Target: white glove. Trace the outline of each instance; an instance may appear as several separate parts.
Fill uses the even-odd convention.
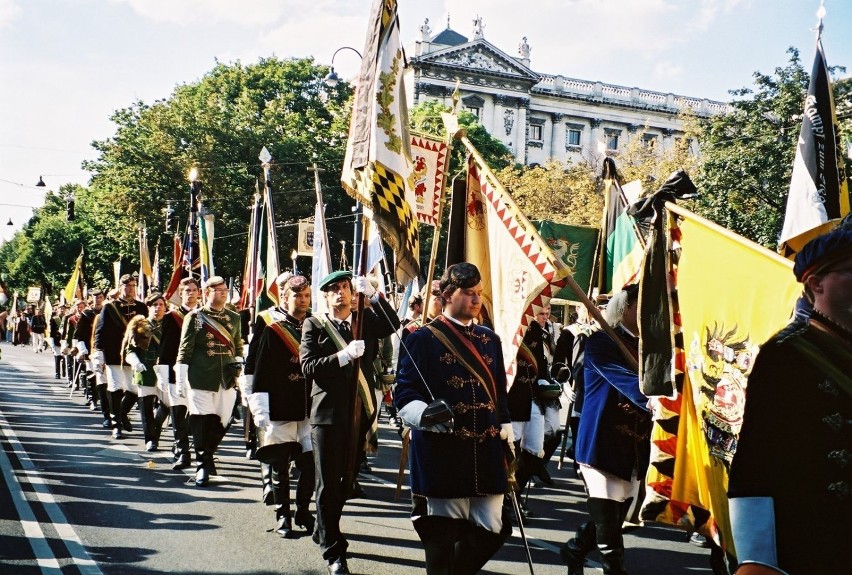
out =
[[[95,350],[91,355],[91,359],[92,363],[93,371],[97,372],[101,371],[105,363],[104,354],[102,350]]]
[[[451,427],[443,423],[426,427],[421,427],[421,418],[428,405],[424,402],[419,400],[415,400],[410,402],[397,412],[399,417],[407,424],[411,427],[419,430],[437,433],[445,433],[451,431]]]
[[[569,386],[565,386],[563,390],[563,392],[566,398],[569,403],[573,403],[575,401],[576,397],[576,393],[575,393],[574,389]]]
[[[176,394],[180,397],[185,397],[188,374],[188,364],[175,364],[174,368],[176,377],[175,378]]]
[[[89,353],[84,341],[79,341],[75,344],[79,352],[81,358],[85,357]]]
[[[133,352],[126,354],[125,359],[126,363],[132,367],[133,371],[137,373],[141,373],[147,370],[146,366],[141,361],[138,357],[136,353]]]
[[[372,285],[368,278],[364,276],[357,276],[352,280],[354,289],[358,293],[363,293],[366,297],[370,298],[376,294],[376,289]]]
[[[238,363],[243,364],[244,362],[244,358],[239,356],[236,356],[234,359],[234,363]]]
[[[350,363],[364,354],[365,348],[364,340],[352,340],[347,346],[337,354],[338,360],[341,367]]]
[[[501,425],[500,438],[507,441],[512,445],[515,441],[513,427],[511,423],[502,423]]]
[[[248,396],[248,406],[253,416],[255,424],[258,428],[264,428],[270,423],[269,414],[269,393],[253,393]]]
[[[60,353],[64,352],[64,351],[67,347],[67,341],[63,340],[61,340],[60,343]]]

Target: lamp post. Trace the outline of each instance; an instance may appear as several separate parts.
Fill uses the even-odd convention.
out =
[[[356,53],[359,58],[363,58],[362,54],[354,48],[348,46],[344,46],[339,48],[334,52],[331,60],[330,71],[328,75],[323,80],[326,86],[333,88],[339,83],[341,79],[336,73],[334,67],[334,60],[336,55],[343,50],[350,50]]]
[[[292,271],[293,275],[297,275],[298,274],[297,265],[297,259],[298,253],[296,249],[294,249],[291,253],[292,267]]]

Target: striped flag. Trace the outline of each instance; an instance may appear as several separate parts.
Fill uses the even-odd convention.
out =
[[[139,254],[140,267],[137,287],[137,291],[139,299],[144,301],[150,289],[153,272],[147,240],[147,233],[145,228],[140,228],[138,237],[139,241]]]
[[[341,179],[342,185],[351,196],[364,204],[366,214],[377,225],[383,239],[395,252],[395,275],[399,284],[406,284],[419,274],[419,233],[412,189],[408,179],[412,172],[408,115],[403,76],[405,60],[399,34],[396,0],[374,0],[361,70],[356,88],[354,105]]]
[[[199,217],[199,252],[201,279],[202,285],[212,276],[216,275],[213,263],[213,257],[212,253],[213,247],[215,216],[211,213],[201,212],[204,214]]]
[[[635,283],[641,267],[644,244],[635,219],[626,213],[630,202],[625,190],[620,184],[615,163],[612,158],[606,157],[604,161],[603,173],[605,206],[602,224],[598,288],[601,295],[618,291],[624,286],[630,283]],[[637,192],[641,192],[640,184]]]
[[[321,296],[319,289],[319,282],[331,272],[331,260],[326,230],[326,225],[321,193],[318,189],[318,199],[315,210],[313,240],[313,249],[312,272],[311,278],[312,284],[312,309],[314,313],[325,311],[325,298]]]
[[[259,220],[257,260],[257,273],[255,282],[256,304],[256,314],[278,304],[278,290],[275,280],[280,273],[278,257],[277,239],[275,229],[274,209],[270,187],[266,185]]]
[[[841,141],[838,136],[838,125],[830,83],[828,68],[820,38],[818,39],[816,53],[804,107],[803,120],[798,142],[789,191],[784,222],[780,238],[779,253],[791,259],[810,240],[831,230],[850,210],[850,200]]]
[[[246,253],[242,279],[242,290],[240,299],[241,309],[253,309],[256,301],[257,255],[259,227],[259,220],[261,212],[259,189],[255,195],[255,197],[251,212]]]

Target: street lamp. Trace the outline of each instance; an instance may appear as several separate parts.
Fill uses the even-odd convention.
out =
[[[14,225],[12,220],[10,217],[9,220],[6,225],[8,226],[12,226]]]
[[[43,178],[40,174],[39,179],[39,181],[34,185],[37,187],[46,187],[46,185],[44,181],[43,182]]]
[[[297,259],[298,253],[296,249],[294,249],[291,253],[292,267],[292,271],[293,275],[297,275],[298,274],[297,265]]]
[[[360,52],[354,48],[347,46],[340,47],[334,52],[331,60],[330,71],[328,75],[323,79],[326,86],[333,88],[339,83],[341,79],[336,73],[334,69],[334,60],[336,55],[343,50],[351,50],[357,54],[359,58],[363,58]]]

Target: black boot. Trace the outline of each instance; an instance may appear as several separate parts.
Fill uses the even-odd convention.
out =
[[[155,445],[155,449],[158,447],[164,423],[169,416],[169,410],[161,400],[157,405],[153,418],[153,441]]]
[[[584,566],[587,554],[594,550],[596,546],[596,526],[592,520],[581,525],[578,529],[575,537],[565,543],[560,549],[560,556],[568,567],[568,575],[583,575],[584,571]]]
[[[276,521],[275,532],[283,538],[294,538],[292,527],[290,500],[289,471],[290,461],[290,457],[284,459],[276,461],[270,464],[272,479],[272,486]]]
[[[555,452],[560,445],[563,431],[560,431],[555,434],[549,434],[545,436],[543,446],[544,453],[539,467],[535,470],[534,474],[543,484],[554,487],[555,483],[547,470],[547,466]]]
[[[426,575],[458,575],[462,573],[457,567],[457,550],[465,533],[471,526],[466,520],[435,516],[421,516],[413,522],[414,527],[423,544],[425,553]]]
[[[310,510],[310,504],[311,498],[315,490],[315,463],[312,450],[298,455],[295,460],[297,468],[300,470],[300,476],[298,480],[296,494],[296,503],[295,524],[310,533],[314,531],[315,523],[315,519]]]
[[[191,466],[191,458],[189,442],[189,429],[187,417],[187,406],[172,406],[170,410],[174,435],[174,458],[173,469],[183,469]]]
[[[456,548],[456,570],[461,575],[472,575],[478,573],[482,568],[499,550],[512,533],[512,527],[508,516],[504,512],[502,520],[502,529],[498,534],[482,527],[469,524],[460,543]]]
[[[60,380],[62,377],[62,365],[64,362],[64,358],[60,355],[58,356],[54,356],[55,364],[55,379]]]
[[[624,548],[622,532],[622,525],[623,511],[622,502],[607,499],[589,498],[588,502],[589,512],[596,526],[596,534],[597,546],[600,553],[604,575],[628,575],[624,563]]]
[[[207,415],[189,415],[187,419],[192,433],[196,459],[196,466],[195,485],[201,487],[208,484],[210,476],[210,467],[212,464],[212,455],[209,451],[209,445],[210,423]]]
[[[153,404],[156,396],[146,396],[136,399],[139,406],[141,424],[145,446],[147,451],[155,451],[157,447],[154,438],[154,425]]]
[[[221,420],[218,415],[205,415],[208,419],[211,431],[208,438],[209,442],[210,460],[210,475],[219,475],[215,465],[215,461],[214,457],[222,440],[224,439],[227,429],[222,425]]]
[[[262,489],[262,495],[261,500],[264,505],[270,506],[274,504],[274,498],[272,484],[272,467],[270,464],[261,462],[260,467],[261,471]]]
[[[118,439],[123,439],[122,426],[122,404],[124,396],[124,390],[108,391],[108,399],[110,408],[112,433],[113,438]]]
[[[130,412],[137,401],[138,396],[134,393],[125,391],[121,403],[121,426],[125,432],[132,432],[133,430],[129,417]]]
[[[98,408],[98,404],[100,400],[100,396],[97,389],[97,384],[95,374],[92,372],[87,372],[87,397],[89,405],[91,411],[96,411]]]
[[[103,425],[108,428],[111,427],[111,420],[109,398],[105,384],[98,384],[96,387],[103,419]]]

